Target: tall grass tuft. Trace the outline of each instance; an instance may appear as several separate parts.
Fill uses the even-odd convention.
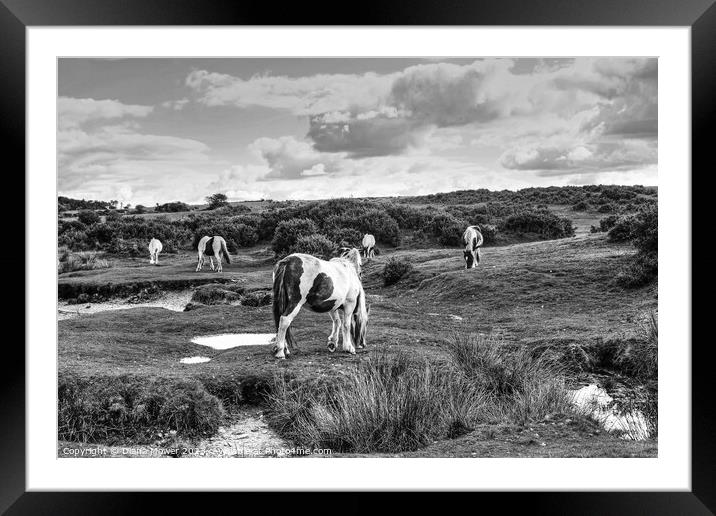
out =
[[[110,264],[106,259],[102,259],[98,257],[97,253],[93,252],[78,252],[74,253],[70,252],[66,249],[60,249],[58,255],[58,273],[63,273],[81,270],[89,270],[109,268]]]
[[[359,363],[351,374],[336,380],[318,380],[309,383],[288,380],[285,376],[276,376],[269,398],[271,424],[284,436],[302,446],[325,447],[338,451],[360,453],[380,452],[389,453],[418,449],[436,439],[453,438],[471,430],[478,423],[500,421],[522,422],[554,413],[571,411],[564,383],[557,368],[546,360],[533,357],[528,351],[508,348],[493,340],[472,335],[454,337],[449,346],[449,361],[431,362],[423,358],[413,358],[404,351],[392,354],[386,351],[374,352],[368,360]]]
[[[490,336],[470,334],[457,334],[449,341],[448,348],[453,363],[471,383],[490,396],[490,400],[496,411],[508,420],[521,423],[531,419],[540,419],[549,414],[569,412],[571,407],[564,379],[564,368],[544,354],[538,355],[525,346],[508,346],[500,339]]]
[[[327,447],[337,451],[361,453],[415,450],[438,438],[455,437],[466,431],[485,412],[486,396],[463,378],[457,377],[447,368],[430,364],[424,359],[413,359],[404,352],[393,355],[378,351],[368,360],[360,363],[353,374],[334,382],[292,383],[283,376],[277,376],[270,395],[271,423],[286,437],[305,446]]]

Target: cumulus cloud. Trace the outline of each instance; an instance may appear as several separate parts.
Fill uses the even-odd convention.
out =
[[[173,190],[185,197],[196,182],[195,170],[197,166],[205,167],[211,165],[208,146],[196,140],[171,136],[142,133],[135,119],[145,117],[153,111],[151,106],[127,105],[115,100],[78,99],[63,97],[58,100],[57,158],[59,173],[59,190],[77,196],[102,199],[116,199],[125,202],[151,202],[160,190],[162,197]]]
[[[516,71],[515,61],[510,59],[480,59],[465,65],[442,62],[429,62],[384,75],[323,74],[306,77],[256,76],[246,80],[222,74],[194,70],[185,81],[199,96],[199,101],[209,105],[260,106],[283,109],[309,118],[308,138],[317,152],[342,153],[354,158],[394,155],[417,150],[442,141],[438,132],[451,128],[489,128],[470,141],[478,146],[481,138],[500,139],[511,146],[524,137],[520,143],[531,144],[530,139],[557,135],[582,139],[622,136],[629,138],[655,138],[657,129],[657,59],[625,58],[604,59],[578,58],[538,64],[529,71]],[[560,168],[549,156],[568,158],[545,146],[535,164]],[[490,133],[489,129],[501,126],[512,130]],[[507,156],[504,163],[520,165]]]
[[[266,175],[267,179],[277,178],[294,179],[312,175],[324,175],[335,170],[342,156],[322,153],[318,151],[307,141],[287,136],[278,138],[269,138],[265,137],[257,139],[250,145],[250,149],[260,160],[264,162],[269,171]]]
[[[59,97],[57,102],[59,129],[61,130],[78,127],[81,125],[91,121],[97,120],[120,119],[126,117],[145,117],[153,111],[153,106],[135,105],[131,105],[122,103],[116,100],[97,100],[89,98],[81,98]]]

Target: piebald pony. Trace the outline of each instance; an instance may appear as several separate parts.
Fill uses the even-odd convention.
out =
[[[198,244],[198,262],[196,270],[197,272],[201,270],[204,264],[204,257],[209,256],[211,269],[213,272],[215,269],[213,261],[213,257],[216,257],[217,261],[217,266],[216,270],[219,272],[223,272],[222,263],[222,254],[228,265],[231,261],[224,238],[220,236],[203,236]]]
[[[305,304],[315,312],[328,313],[332,320],[332,331],[328,338],[328,350],[334,352],[342,336],[342,350],[355,355],[356,349],[365,347],[368,312],[366,308],[365,294],[360,279],[361,258],[358,249],[352,249],[343,256],[326,261],[307,254],[295,253],[288,256],[277,263],[273,272],[273,312],[277,335],[273,352],[276,358],[284,359],[296,345],[289,327]]]
[[[366,259],[373,258],[375,254],[374,251],[376,243],[375,238],[372,234],[365,234],[362,240],[362,245],[363,255]]]

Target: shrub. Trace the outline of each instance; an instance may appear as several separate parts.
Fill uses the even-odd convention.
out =
[[[590,204],[583,200],[572,205],[572,209],[573,211],[582,212],[590,210],[591,208]]]
[[[625,242],[632,239],[632,233],[635,222],[635,216],[627,216],[625,217],[620,217],[608,232],[608,239],[612,242]]]
[[[271,245],[274,252],[277,257],[286,255],[290,253],[290,249],[295,245],[299,238],[312,235],[318,233],[318,229],[315,223],[309,219],[290,219],[281,222],[277,225]]]
[[[388,260],[383,269],[382,274],[384,285],[388,286],[396,283],[414,268],[411,263],[403,259],[393,257]]]
[[[134,211],[135,214],[142,214],[146,213],[147,209],[145,206],[140,204],[141,205],[136,205]]]
[[[614,207],[613,205],[609,203],[605,203],[605,204],[600,205],[598,209],[596,210],[600,213],[609,213],[614,211]]]
[[[336,248],[335,244],[325,236],[321,234],[313,234],[299,237],[293,245],[289,248],[289,253],[303,253],[327,260],[333,255]]]
[[[331,240],[339,247],[354,247],[358,248],[361,246],[362,238],[361,232],[352,228],[341,227],[330,231],[328,235]]]
[[[535,210],[533,211],[525,211],[511,215],[505,219],[500,229],[503,231],[507,231],[519,233],[535,233],[543,237],[550,238],[562,238],[575,235],[571,220],[558,216],[553,213],[546,210]]]
[[[182,202],[176,201],[162,204],[155,207],[155,212],[162,212],[166,213],[177,212],[190,211],[191,207],[187,204]]]
[[[195,289],[190,300],[193,303],[198,303],[208,305],[230,304],[240,299],[243,289],[232,285],[218,284],[213,283],[200,286]]]
[[[110,210],[106,216],[105,220],[108,222],[117,221],[121,219],[122,217],[122,213],[116,210]]]
[[[253,307],[260,307],[270,305],[272,302],[273,296],[271,291],[258,290],[260,291],[255,291],[249,292],[242,296],[241,301],[241,305]]]
[[[83,210],[78,213],[78,218],[79,222],[80,222],[86,226],[88,226],[99,223],[101,219],[99,215],[95,211],[89,210]]]
[[[159,434],[175,430],[179,436],[198,437],[211,434],[217,431],[224,414],[220,401],[195,380],[157,379],[149,380],[145,377],[137,377],[128,375],[81,378],[68,375],[60,375],[58,389],[58,438],[66,441],[112,443],[155,439]]]

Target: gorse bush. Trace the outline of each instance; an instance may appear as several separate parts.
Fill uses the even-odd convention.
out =
[[[500,231],[507,231],[519,233],[535,233],[547,238],[562,238],[575,235],[571,220],[558,216],[553,213],[546,210],[536,210],[534,211],[526,211],[508,216],[500,227]]]
[[[170,202],[155,206],[154,212],[172,213],[190,211],[191,207],[187,204],[182,202],[177,201],[175,202]]]
[[[658,213],[656,205],[648,205],[636,214],[623,217],[609,232],[609,239],[615,241],[632,240],[637,249],[637,253],[631,260],[617,275],[617,283],[627,288],[638,288],[649,284],[658,277]]]
[[[296,241],[289,249],[289,253],[305,253],[326,260],[330,259],[333,255],[336,249],[336,244],[324,235],[320,234],[312,234],[314,235],[301,236]]]
[[[80,222],[86,226],[88,226],[99,223],[101,221],[101,217],[94,211],[88,210],[83,210],[78,213],[78,218],[79,222]]]
[[[276,228],[271,245],[274,252],[277,257],[285,256],[290,253],[292,248],[300,238],[310,236],[318,233],[318,227],[311,219],[290,219],[289,220],[281,221]]]
[[[394,257],[391,257],[384,266],[382,273],[384,285],[388,286],[396,283],[412,270],[413,268],[412,264],[406,260]]]
[[[146,442],[156,438],[159,432],[177,431],[177,435],[191,438],[212,434],[217,431],[224,414],[221,402],[206,391],[202,384],[194,380],[158,379],[148,381],[146,377],[135,377],[130,375],[83,378],[63,374],[59,379],[58,392],[58,439],[77,442],[105,443],[126,442],[130,440]]]

